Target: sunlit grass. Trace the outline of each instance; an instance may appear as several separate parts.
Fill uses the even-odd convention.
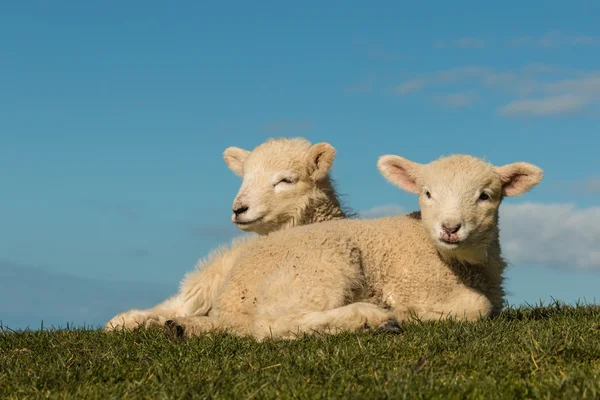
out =
[[[223,334],[205,336],[186,341],[170,340],[159,330],[112,333],[86,329],[71,329],[13,332],[5,328],[0,336],[0,396],[10,398],[50,397],[57,398],[276,398],[444,398],[566,398],[600,398],[600,305],[570,306],[557,304],[506,310],[499,318],[475,323],[441,322],[406,324],[401,334],[365,333],[306,337],[293,341],[267,341],[260,343]]]

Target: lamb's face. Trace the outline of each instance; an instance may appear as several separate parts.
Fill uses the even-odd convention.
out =
[[[500,177],[494,170],[492,166],[476,158],[468,156],[453,156],[435,161],[423,167],[417,180],[422,221],[433,242],[440,250],[451,251],[463,248],[487,246],[494,240],[497,234],[498,209],[502,199],[502,183]]]
[[[472,156],[464,155],[455,155],[441,158],[426,165],[415,163],[400,156],[381,156],[378,166],[383,175],[391,182],[405,190],[419,195],[422,222],[434,245],[442,252],[456,252],[458,257],[468,258],[468,254],[471,250],[484,248],[491,244],[498,236],[498,209],[504,196],[517,196],[526,192],[541,181],[543,174],[542,170],[532,164],[516,163],[496,167]]]
[[[319,189],[318,182],[327,176],[336,151],[330,145],[323,143],[312,145],[308,141],[301,139],[279,139],[267,141],[250,152],[245,152],[240,158],[240,149],[230,148],[225,152],[225,158],[230,168],[242,176],[243,181],[232,207],[232,222],[244,231],[264,234],[290,226],[296,225],[300,221],[310,200]],[[239,167],[237,170],[233,158],[236,153]]]

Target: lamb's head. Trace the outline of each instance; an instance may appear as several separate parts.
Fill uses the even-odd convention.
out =
[[[528,163],[520,162],[499,166],[494,166],[478,158],[467,155],[454,155],[441,158],[428,164],[419,164],[398,156],[388,155],[381,157],[378,162],[379,171],[392,183],[409,192],[418,194],[422,221],[426,230],[440,252],[444,255],[467,260],[472,259],[475,254],[485,253],[485,249],[498,241],[498,209],[504,196],[517,196],[525,193],[539,183],[543,176],[543,171],[536,166]]]
[[[332,198],[337,201],[328,175],[337,151],[330,144],[322,142],[312,145],[308,140],[301,138],[280,138],[268,140],[251,151],[233,147],[227,148],[223,155],[228,166],[235,173],[243,177],[243,182],[233,203],[232,222],[244,231],[264,234],[303,223],[309,208],[321,199]]]

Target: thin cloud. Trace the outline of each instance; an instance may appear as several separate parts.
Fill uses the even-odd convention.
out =
[[[563,68],[551,65],[541,64],[528,64],[521,68],[522,74],[538,74],[558,72],[565,70]]]
[[[571,35],[565,34],[559,31],[550,31],[539,37],[531,36],[523,36],[510,39],[506,44],[510,47],[516,48],[529,47],[536,47],[545,49],[549,49],[567,46],[592,46],[600,44],[600,38],[587,35]]]
[[[592,96],[596,96],[600,95],[600,71],[595,73],[588,74],[575,78],[565,79],[549,83],[542,85],[542,90],[553,93],[560,92],[574,92]]]
[[[600,38],[596,37],[588,36],[577,36],[572,39],[573,44],[578,45],[599,45],[600,43]]]
[[[466,37],[455,40],[440,40],[435,42],[434,46],[438,48],[450,48],[473,49],[479,49],[485,47],[485,41],[481,39],[470,37]]]
[[[503,116],[512,117],[535,116],[543,116],[572,113],[580,110],[589,102],[587,98],[575,95],[564,94],[566,95],[553,96],[537,99],[526,99],[513,101],[498,108],[498,113]]]
[[[417,78],[405,82],[399,85],[395,88],[394,87],[394,92],[397,94],[402,95],[417,91],[423,88],[424,87],[424,83],[423,79],[419,78]]]
[[[589,178],[575,182],[571,182],[569,183],[565,182],[559,183],[554,184],[554,188],[558,190],[571,192],[576,193],[600,194],[600,177],[589,177]]]
[[[463,38],[456,41],[455,43],[457,47],[462,48],[483,48],[485,44],[483,40],[475,38],[469,37],[465,38]]]
[[[436,103],[449,108],[461,108],[469,106],[475,103],[479,99],[479,95],[477,93],[465,92],[459,92],[461,93],[456,93],[444,95],[434,96],[432,100]]]
[[[440,71],[432,77],[434,82],[441,83],[449,83],[461,81],[474,81],[486,86],[500,85],[514,82],[517,78],[515,72],[499,72],[490,67],[475,65],[469,65]]]
[[[458,84],[463,84],[470,88],[470,93],[486,91],[510,98],[496,106],[496,113],[506,117],[540,117],[571,114],[585,110],[598,111],[594,106],[600,105],[600,71],[583,72],[541,64],[530,64],[514,70],[503,71],[481,65],[470,65],[442,70],[426,75],[420,75],[397,86],[394,90],[398,95],[406,95],[419,91],[428,91],[436,105],[458,108],[472,104],[478,97],[462,92],[453,94],[435,93],[450,87],[454,88]]]
[[[394,88],[396,94],[403,95],[418,91],[427,88],[438,88],[452,83],[461,82],[471,82],[476,83],[486,88],[501,87],[512,84],[518,80],[517,74],[511,71],[505,72],[501,71],[497,71],[489,67],[476,65],[466,65],[468,66],[457,67],[439,71],[428,75],[422,75],[404,82]]]
[[[361,211],[359,213],[360,218],[376,218],[388,216],[392,216],[401,214],[405,213],[404,208],[398,205],[394,204],[386,205],[377,206],[367,210]]]

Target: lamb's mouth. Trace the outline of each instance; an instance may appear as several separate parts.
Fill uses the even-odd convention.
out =
[[[243,221],[235,220],[234,223],[238,226],[249,226],[256,223],[261,221],[264,217],[259,217],[249,221]]]
[[[455,248],[459,246],[462,242],[461,240],[457,238],[455,239],[445,239],[441,237],[440,236],[439,241],[440,243],[447,247]]]

